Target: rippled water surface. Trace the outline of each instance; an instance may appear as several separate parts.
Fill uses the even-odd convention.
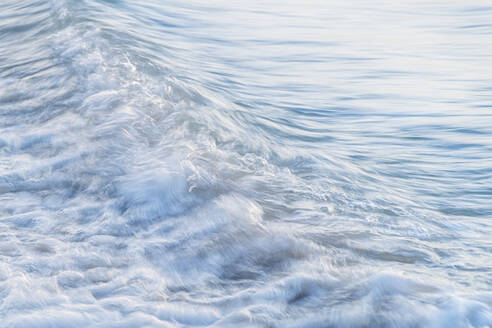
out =
[[[1,0],[0,5],[0,327],[482,327],[492,327],[492,3],[488,1],[259,1]]]

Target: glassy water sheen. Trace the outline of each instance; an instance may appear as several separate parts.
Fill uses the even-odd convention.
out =
[[[1,0],[0,5],[0,327],[420,327],[492,327],[492,3],[488,1],[259,1]]]

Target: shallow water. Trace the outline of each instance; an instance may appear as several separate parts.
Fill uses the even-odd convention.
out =
[[[195,1],[3,0],[0,4],[0,327],[492,327],[492,7],[490,1],[399,1],[242,1]]]

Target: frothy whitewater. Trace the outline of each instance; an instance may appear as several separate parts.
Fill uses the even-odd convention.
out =
[[[0,327],[137,327],[492,327],[492,4],[488,1],[252,1],[4,0],[0,1]]]

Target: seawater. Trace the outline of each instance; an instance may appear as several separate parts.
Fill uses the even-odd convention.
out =
[[[492,3],[488,1],[257,1],[1,0],[0,5],[0,327],[433,327],[492,327]]]

